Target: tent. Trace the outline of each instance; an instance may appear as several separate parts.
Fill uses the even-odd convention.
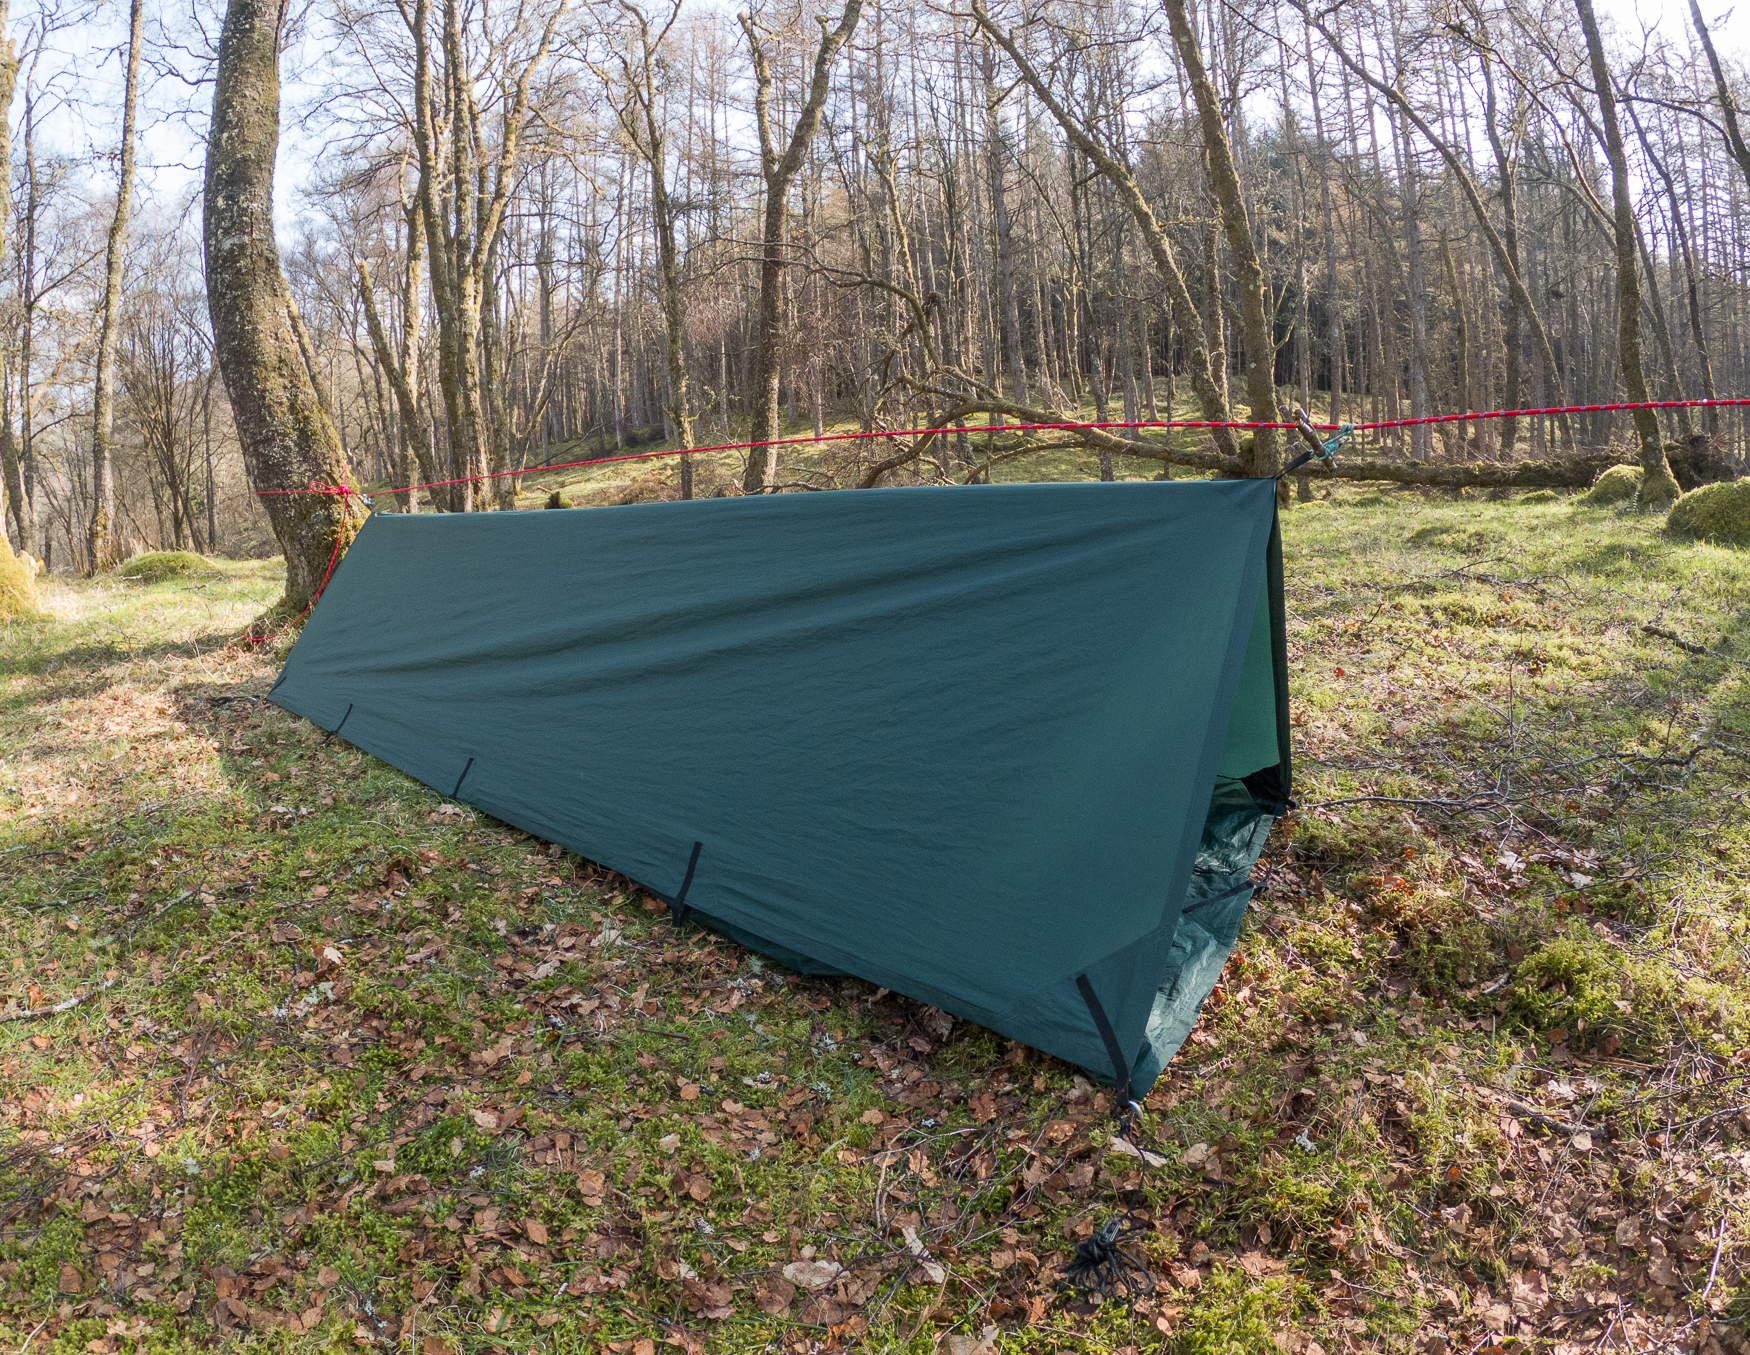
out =
[[[1130,1096],[1141,1096],[1188,1033],[1234,942],[1263,838],[1290,796],[1285,644],[1273,481],[1036,484],[796,494],[514,514],[372,516],[349,549],[286,663],[270,698],[441,792],[631,877],[687,918],[803,972],[856,975],[1062,1057]]]

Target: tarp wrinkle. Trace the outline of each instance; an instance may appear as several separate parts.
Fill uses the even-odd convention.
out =
[[[1245,883],[1289,789],[1286,646],[1272,481],[1020,485],[769,496],[525,514],[372,515],[340,563],[270,697],[288,710],[345,725],[345,738],[439,791],[638,881],[686,917],[807,972],[854,974],[1058,1055],[1139,1096],[1187,1035],[1230,950],[1250,893]],[[509,595],[504,581],[533,577],[543,586]]]

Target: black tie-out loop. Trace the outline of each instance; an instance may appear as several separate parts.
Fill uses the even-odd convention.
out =
[[[463,782],[472,766],[475,759],[470,757],[464,767],[451,793],[449,798],[453,799],[457,798]]]
[[[1117,1090],[1119,1112],[1125,1115],[1132,1100],[1130,1064],[1124,1057],[1114,1030],[1087,976],[1083,974],[1076,978],[1076,985],[1086,1004],[1113,1066],[1114,1084]]]
[[[333,739],[340,731],[350,716],[354,707],[350,702],[341,720],[330,732],[322,742],[325,745]]]
[[[678,928],[684,923],[690,911],[685,901],[694,877],[697,864],[702,848],[702,842],[694,841],[682,884],[678,892],[673,897],[664,899],[670,906],[672,924]]]

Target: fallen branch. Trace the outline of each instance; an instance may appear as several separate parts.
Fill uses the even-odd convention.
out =
[[[1607,1140],[1611,1137],[1608,1127],[1574,1123],[1551,1116],[1518,1100],[1507,1100],[1501,1103],[1505,1109],[1516,1118],[1537,1124],[1543,1127],[1572,1136],[1582,1133],[1595,1134]]]
[[[1661,626],[1648,624],[1641,627],[1644,633],[1669,641],[1685,652],[1701,656],[1707,656],[1712,652],[1705,646],[1682,638],[1674,632]]]
[[[0,1023],[40,1018],[65,1012],[74,1008],[95,994],[114,987],[114,980],[106,980],[90,991],[47,1007],[0,1013]]]

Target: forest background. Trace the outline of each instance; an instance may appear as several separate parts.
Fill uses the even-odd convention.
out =
[[[851,5],[820,29],[809,11],[582,5],[494,10],[444,5],[311,8],[282,16],[286,88],[277,220],[300,361],[339,459],[318,467],[361,488],[441,481],[633,451],[940,424],[1271,416],[1298,402],[1328,423],[1644,398],[1708,398],[1746,386],[1742,230],[1750,167],[1735,104],[1735,46],[1698,7],[1598,32],[1598,68],[1571,4],[1343,7],[1075,5],[988,15],[929,6]],[[153,13],[49,5],[10,15],[13,135],[0,357],[0,436],[7,538],[57,571],[82,573],[148,548],[260,554],[276,533],[250,487],[205,302],[200,173],[221,19],[213,12]],[[1039,474],[1066,445],[1101,477],[1159,474],[1172,463],[1257,473],[1278,451],[1216,435],[901,438],[683,458],[585,490],[589,501]],[[1474,464],[1599,453],[1566,478],[1582,484],[1612,460],[1644,461],[1650,434],[1623,413],[1441,425],[1380,434],[1358,449],[1385,462]],[[393,499],[401,510],[475,510],[545,501],[512,475]],[[1743,460],[1745,416],[1713,409],[1664,415],[1661,440],[1711,435],[1719,473]],[[1621,360],[1623,277],[1633,293],[1634,377]],[[345,519],[306,532],[324,561]]]

